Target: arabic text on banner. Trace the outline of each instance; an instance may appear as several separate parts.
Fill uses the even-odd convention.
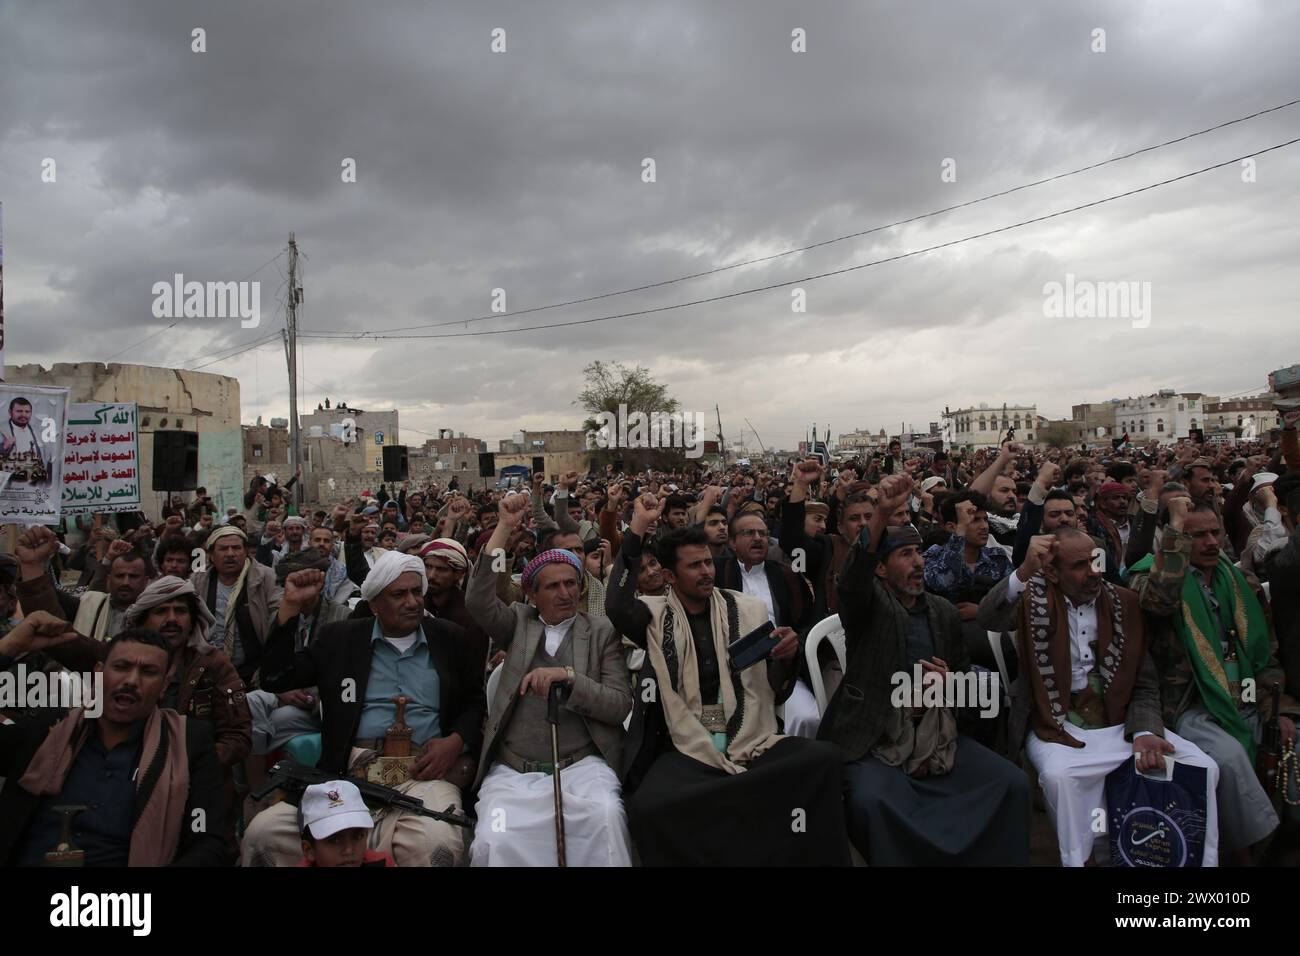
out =
[[[140,509],[140,468],[138,446],[137,411],[135,403],[76,403],[69,405],[66,438],[63,447],[62,509],[65,514],[135,511]]]

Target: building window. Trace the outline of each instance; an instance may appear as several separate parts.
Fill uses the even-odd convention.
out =
[[[1157,419],[1157,433],[1164,433],[1164,424],[1163,419]]]
[[[979,420],[979,428],[981,432],[987,430],[986,419],[982,417]]]
[[[1140,422],[1140,430],[1141,432],[1145,432],[1145,420],[1144,420]]]
[[[255,458],[261,458],[263,455],[263,449],[261,445],[256,445],[256,444],[252,446],[252,456]]]
[[[1026,433],[1025,437],[1026,441],[1032,441],[1033,437],[1032,433]]]
[[[1019,431],[1021,427],[1021,418],[1017,415],[1014,420],[1014,428]]]
[[[1178,410],[1183,412],[1184,408],[1184,403],[1180,402],[1178,405]]]
[[[1239,415],[1238,417],[1237,424],[1238,427],[1243,427],[1244,423],[1243,416]]]

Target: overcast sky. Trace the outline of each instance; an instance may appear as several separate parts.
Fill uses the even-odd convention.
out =
[[[242,280],[283,250],[293,229],[304,257],[302,331],[377,331],[490,315],[492,289],[503,288],[511,312],[652,283],[869,229],[1090,164],[1300,97],[1300,7],[1293,3],[1115,3],[541,2],[48,2],[0,3],[0,199],[4,205],[6,362],[112,361],[192,368],[283,325],[284,256],[261,269],[262,325],[245,330],[235,318],[154,319],[152,285],[163,280]],[[813,421],[839,431],[935,421],[945,405],[1037,403],[1041,414],[1068,417],[1071,404],[1174,388],[1226,395],[1262,389],[1267,371],[1299,361],[1300,144],[1259,156],[1252,184],[1235,165],[1056,219],[804,285],[808,311],[794,314],[788,287],[672,311],[544,331],[419,340],[303,339],[301,409],[328,397],[364,408],[398,407],[409,445],[444,426],[495,441],[519,428],[578,427],[582,367],[595,358],[644,365],[691,411],[720,407],[727,438],[740,437],[747,417],[768,445],[791,447]],[[1204,136],[955,212],[757,265],[574,307],[409,332],[446,334],[572,322],[780,283],[943,243],[1136,188],[1300,137],[1300,105]],[[1045,282],[1150,282],[1150,320],[1045,318]],[[273,342],[204,368],[240,378],[244,422],[288,413],[284,351]],[[206,53],[191,51],[193,28],[206,29]],[[343,159],[356,159],[356,183],[341,182]],[[56,182],[41,182],[44,158],[56,160]],[[806,52],[791,51],[794,29],[806,30]],[[505,53],[491,51],[493,29],[505,30]],[[654,158],[656,182],[642,182],[643,159]],[[957,181],[940,178],[951,157]]]

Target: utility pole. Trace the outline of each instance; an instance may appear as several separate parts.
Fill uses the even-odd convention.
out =
[[[756,438],[760,444],[760,455],[766,456],[766,448],[756,430],[746,417],[745,420],[746,423],[754,433]]]
[[[715,413],[717,417],[717,432],[719,444],[719,450],[723,467],[726,467],[727,460],[725,440],[721,423],[719,406],[715,403]]]
[[[294,232],[289,233],[288,280],[288,309],[286,323],[285,338],[288,373],[290,409],[289,422],[290,437],[289,448],[289,466],[296,475],[300,462],[298,405],[297,394],[297,346],[296,339],[297,329],[296,320],[297,306],[301,299],[301,290],[297,284],[296,269],[298,253]],[[301,505],[303,492],[302,481],[295,483],[292,501],[296,505]]]

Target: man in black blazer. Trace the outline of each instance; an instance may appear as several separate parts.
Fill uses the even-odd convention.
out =
[[[461,787],[472,780],[486,709],[483,679],[487,654],[486,642],[449,621],[426,616],[423,601],[428,582],[420,558],[390,551],[377,560],[362,589],[374,617],[331,623],[303,651],[293,651],[298,608],[311,603],[324,581],[321,571],[299,571],[286,578],[284,598],[267,642],[262,668],[262,687],[275,693],[303,687],[319,687],[322,709],[322,768],[338,775],[374,776],[380,766],[393,769],[384,752],[388,730],[396,725],[396,697],[408,697],[403,719],[414,758],[402,772],[410,775],[396,789],[417,796],[432,810],[461,807]],[[389,811],[381,815],[372,831],[370,848],[391,854],[399,866],[456,865],[463,852],[463,833],[452,825],[416,815],[397,815]],[[244,840],[243,865],[293,865],[299,859],[296,808],[278,803],[253,819]]]
[[[812,595],[803,578],[784,564],[768,557],[770,537],[767,525],[761,514],[751,512],[734,516],[729,525],[730,552],[715,558],[715,586],[748,594],[763,601],[775,627],[791,627],[802,637],[813,622]],[[806,667],[801,649],[799,659],[801,677],[794,683],[784,704],[785,733],[810,738],[816,738],[820,720],[815,698],[808,684]]]

